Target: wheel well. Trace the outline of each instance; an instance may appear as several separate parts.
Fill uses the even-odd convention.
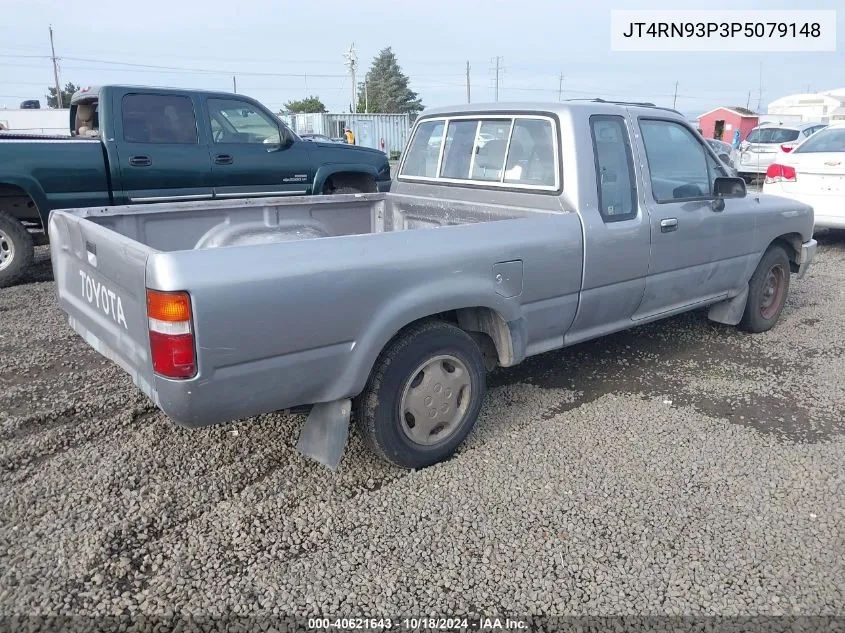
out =
[[[0,183],[0,211],[5,212],[12,217],[27,223],[37,224],[37,228],[42,228],[41,218],[37,206],[30,196],[22,188],[15,185]]]
[[[506,319],[495,310],[485,307],[468,307],[435,314],[418,319],[406,325],[400,332],[418,323],[429,320],[438,320],[451,323],[459,327],[469,334],[476,342],[482,352],[487,370],[491,370],[498,366],[508,367],[513,365],[515,357],[511,335]]]
[[[790,233],[779,236],[773,240],[772,245],[777,244],[783,246],[789,258],[791,272],[797,273],[799,269],[799,261],[803,240],[799,233]]]
[[[374,193],[378,191],[374,177],[367,173],[355,172],[342,172],[330,175],[327,179],[323,187],[323,193],[328,194],[341,187],[353,187],[365,193]]]

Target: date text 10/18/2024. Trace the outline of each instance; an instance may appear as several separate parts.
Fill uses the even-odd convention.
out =
[[[338,630],[374,630],[425,631],[493,631],[528,630],[528,622],[519,619],[491,617],[471,618],[443,618],[421,617],[414,618],[309,618],[307,626],[309,630],[321,631]]]

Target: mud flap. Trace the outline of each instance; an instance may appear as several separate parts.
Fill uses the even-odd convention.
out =
[[[304,455],[313,459],[333,470],[337,470],[348,438],[351,409],[351,400],[344,399],[327,403],[323,403],[314,405],[300,433],[297,445],[297,450]]]
[[[729,325],[736,325],[740,323],[746,306],[749,290],[747,284],[743,291],[733,298],[714,304],[709,308],[708,315],[708,319],[712,321]]]

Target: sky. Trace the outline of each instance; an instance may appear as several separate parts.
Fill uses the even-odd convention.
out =
[[[466,102],[466,64],[469,60],[472,102],[493,101],[495,57],[500,59],[499,101],[557,101],[562,80],[562,98],[603,98],[673,105],[677,81],[677,109],[692,116],[721,105],[763,106],[779,97],[800,92],[845,88],[845,6],[838,0],[779,1],[702,3],[694,8],[725,9],[837,9],[837,52],[818,53],[634,53],[610,51],[610,9],[678,9],[678,2],[626,2],[547,0],[426,0],[421,2],[378,0],[320,0],[289,2],[282,0],[204,0],[196,5],[178,0],[110,1],[0,0],[0,107],[16,108],[23,99],[42,99],[53,82],[48,27],[53,26],[62,86],[69,81],[79,85],[114,83],[232,90],[235,76],[238,89],[277,111],[287,101],[317,94],[331,111],[348,111],[352,88],[343,56],[353,43],[359,59],[359,81],[378,51],[389,45],[426,107]]]

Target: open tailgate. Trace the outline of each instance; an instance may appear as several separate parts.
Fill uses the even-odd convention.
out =
[[[85,339],[87,343],[104,356],[115,362],[131,375],[135,385],[155,401],[152,365],[150,359],[148,322],[146,304],[145,271],[147,258],[153,251],[148,247],[85,218],[86,210],[58,210],[51,213],[49,224],[52,263],[60,308],[68,314],[70,326]]]

